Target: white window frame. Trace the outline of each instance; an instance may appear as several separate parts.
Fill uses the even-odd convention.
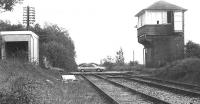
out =
[[[174,12],[174,31],[177,32],[183,32],[183,13],[181,12]]]

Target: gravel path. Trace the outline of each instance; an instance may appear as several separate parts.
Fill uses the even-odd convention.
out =
[[[160,99],[168,102],[172,104],[200,104],[200,97],[198,98],[190,97],[182,95],[180,95],[170,92],[164,91],[164,90],[152,87],[142,84],[138,83],[139,82],[128,81],[124,79],[121,79],[117,78],[113,79],[111,78],[112,81],[116,82],[129,87],[130,88],[135,89],[135,90],[149,95]]]

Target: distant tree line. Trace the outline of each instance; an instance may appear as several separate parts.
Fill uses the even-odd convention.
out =
[[[56,25],[46,25],[42,28],[39,24],[34,25],[36,26],[30,27],[30,30],[37,34],[39,37],[39,53],[40,65],[43,66],[43,59],[45,56],[53,67],[57,67],[65,69],[67,71],[71,71],[77,67],[75,60],[75,49],[74,44],[71,38],[66,30]],[[21,31],[26,30],[26,29],[23,25],[19,24],[14,25],[9,22],[1,21],[0,22],[0,31]]]
[[[129,63],[125,63],[124,53],[122,48],[120,48],[116,53],[115,57],[109,56],[108,56],[105,58],[101,60],[101,64],[109,69],[109,70],[115,70],[115,68],[113,69],[113,67],[122,66],[123,68],[123,65],[125,69],[127,65],[128,66],[134,66],[139,65],[138,61],[130,61]]]

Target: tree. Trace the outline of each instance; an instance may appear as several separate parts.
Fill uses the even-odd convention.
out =
[[[73,71],[71,70],[75,69],[75,64],[74,57],[72,57],[68,54],[71,54],[66,50],[68,50],[63,44],[59,44],[59,43],[55,41],[51,41],[51,42],[44,43],[40,46],[42,47],[40,51],[44,52],[42,53],[45,53],[40,55],[46,56],[48,60],[49,60],[51,65],[54,67],[64,68],[67,71]]]
[[[110,57],[112,56],[108,56],[101,61],[102,65],[108,68],[109,69],[110,69],[114,66],[115,62],[114,63],[114,58]]]
[[[188,42],[185,47],[186,48],[185,53],[186,57],[196,57],[200,58],[200,45],[193,42],[192,41],[188,41]]]
[[[43,27],[45,28],[41,28],[39,24],[37,24],[32,28],[30,28],[32,31],[39,35],[40,39],[39,41],[41,45],[40,46],[40,59],[41,61],[44,56],[47,57],[47,60],[50,61],[50,62],[53,67],[57,67],[62,68],[66,71],[70,71],[74,70],[77,66],[75,60],[75,53],[76,55],[74,44],[71,38],[66,30],[56,25],[51,25],[47,24]],[[40,63],[41,65],[44,63]]]
[[[18,3],[20,3],[24,0],[0,0],[0,10],[1,12],[5,11],[9,11],[13,10],[13,7]]]
[[[57,67],[62,68],[66,71],[71,71],[77,67],[75,60],[75,49],[74,44],[71,38],[66,30],[56,25],[47,25],[43,28],[38,24],[37,23],[34,27],[30,27],[30,30],[37,34],[39,37],[39,51],[40,65],[43,66],[44,66],[42,61],[44,57],[46,57],[53,67]],[[9,24],[11,23],[7,22],[0,21],[0,31],[12,31],[17,30],[19,31],[26,30],[26,28],[20,24],[15,25]]]
[[[123,65],[124,63],[124,58],[123,53],[124,55],[122,48],[120,48],[120,50],[116,52],[116,64]]]

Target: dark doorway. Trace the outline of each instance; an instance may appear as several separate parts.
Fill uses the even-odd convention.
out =
[[[172,23],[173,21],[173,11],[167,11],[167,23]]]
[[[6,42],[5,44],[6,58],[9,59],[16,59],[22,61],[28,61],[28,42],[26,41],[22,41],[18,42]]]

